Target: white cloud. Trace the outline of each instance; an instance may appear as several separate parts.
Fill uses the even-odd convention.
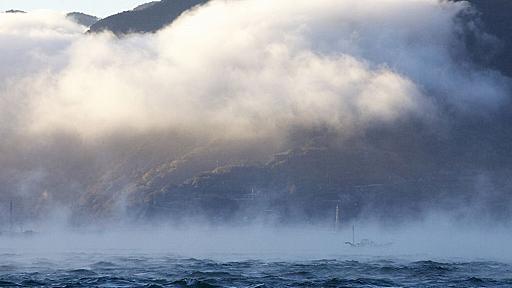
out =
[[[390,121],[412,114],[420,116],[434,111],[431,100],[434,96],[458,108],[468,110],[495,106],[503,97],[505,89],[497,73],[482,72],[453,59],[453,49],[461,46],[455,17],[468,6],[463,2],[454,3],[428,0],[341,1],[337,0],[295,1],[246,0],[242,1],[215,1],[182,17],[172,25],[154,34],[134,35],[120,39],[108,34],[83,35],[83,28],[65,19],[64,15],[47,11],[24,14],[1,14],[0,31],[2,62],[1,77],[3,126],[10,126],[8,118],[32,133],[43,133],[67,129],[86,137],[100,137],[118,129],[181,129],[199,135],[232,138],[277,138],[290,127],[327,125],[341,132],[362,129],[373,122]]]
[[[11,84],[3,94],[21,94],[30,98],[31,107],[27,111],[26,125],[33,131],[47,131],[55,129],[72,129],[86,136],[98,136],[115,129],[131,128],[144,129],[177,127],[199,133],[226,134],[235,137],[251,135],[275,135],[290,126],[328,124],[340,130],[363,127],[373,121],[391,121],[408,113],[422,113],[418,106],[429,106],[424,92],[434,90],[457,102],[462,101],[458,86],[492,85],[464,80],[465,73],[450,60],[449,48],[453,38],[453,18],[465,6],[458,4],[441,4],[432,0],[400,1],[396,0],[376,1],[275,1],[247,0],[243,1],[216,1],[181,18],[171,26],[153,35],[140,35],[119,39],[107,34],[97,35],[81,35],[80,27],[55,14],[31,14],[8,16],[4,22],[0,37],[15,37],[13,49],[21,49],[21,53],[12,57],[15,61],[26,61],[20,66],[32,68],[21,72],[26,77]],[[491,97],[499,97],[499,90],[490,89]],[[436,85],[453,81],[458,84]],[[25,40],[29,45],[20,46]],[[480,95],[467,95],[474,98]]]

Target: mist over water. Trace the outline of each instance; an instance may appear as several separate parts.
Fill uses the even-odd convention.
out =
[[[90,227],[86,229],[72,229],[55,225],[33,235],[20,235],[2,238],[0,249],[1,253],[25,256],[29,260],[39,256],[52,259],[75,253],[118,256],[143,255],[149,257],[163,256],[183,258],[208,259],[218,261],[240,261],[249,259],[267,261],[308,261],[326,259],[356,260],[387,259],[406,261],[424,261],[429,260],[443,262],[497,261],[504,263],[511,263],[511,250],[508,244],[512,236],[509,226],[497,227],[455,223],[444,217],[430,217],[429,220],[411,223],[400,227],[392,226],[384,226],[378,223],[356,222],[341,226],[336,231],[332,225],[246,225],[242,226],[205,224],[188,222],[180,226],[164,225],[146,225],[142,226],[126,225],[110,226],[106,228]],[[367,239],[374,244],[366,246],[353,247],[346,242],[361,243]]]
[[[149,285],[156,287],[201,287],[205,285],[217,287],[247,287],[253,285],[276,287],[285,287],[289,285],[321,286],[376,287],[450,287],[507,287],[510,283],[511,252],[507,245],[510,241],[510,227],[483,229],[479,227],[458,227],[436,219],[402,228],[387,228],[367,223],[357,223],[356,242],[365,237],[391,244],[385,246],[355,248],[343,243],[352,240],[352,230],[348,227],[335,231],[329,226],[272,227],[264,226],[223,227],[188,223],[181,227],[142,227],[126,226],[102,231],[58,230],[26,238],[2,239],[0,249],[3,266],[0,275],[4,285],[37,285],[41,286],[62,285],[105,285],[117,287],[135,287]]]

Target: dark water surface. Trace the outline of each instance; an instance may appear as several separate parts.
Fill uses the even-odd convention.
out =
[[[36,256],[27,257],[20,254],[0,254],[0,287],[512,287],[512,265],[495,262],[463,262],[388,260],[381,257],[367,257],[356,260],[341,259],[306,261],[271,261],[257,260],[235,261],[219,261],[181,258],[172,256],[138,255],[116,255],[81,253],[71,253],[49,258]]]

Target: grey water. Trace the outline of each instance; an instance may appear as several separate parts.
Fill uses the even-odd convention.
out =
[[[173,255],[152,255],[123,252],[119,254],[113,253],[67,253],[46,257],[42,255],[0,254],[0,287],[512,287],[512,268],[511,264],[489,261],[476,262],[414,261],[398,258],[359,256],[347,256],[329,259],[303,260],[280,260],[244,259],[244,255],[225,255],[229,258],[238,258],[238,260],[221,260],[186,258]]]
[[[356,236],[356,242],[367,238],[390,245],[370,247],[351,247],[344,243],[353,237],[350,228],[335,233],[321,227],[275,228],[253,226],[249,227],[210,227],[195,225],[188,228],[142,228],[110,229],[106,231],[88,231],[48,230],[29,237],[10,237],[0,236],[0,287],[512,287],[512,263],[511,234],[509,229],[484,231],[479,228],[475,230],[452,226],[443,227],[437,222],[434,229],[426,223],[402,230],[382,229],[361,225]]]

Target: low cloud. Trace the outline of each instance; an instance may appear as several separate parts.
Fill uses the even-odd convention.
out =
[[[14,65],[21,75],[8,85],[3,94],[15,98],[17,102],[28,97],[24,126],[31,132],[46,132],[58,129],[70,130],[85,136],[101,136],[118,129],[136,129],[141,130],[174,128],[185,129],[193,133],[218,135],[220,130],[227,137],[277,137],[290,126],[329,125],[341,131],[363,128],[374,121],[392,121],[405,115],[432,113],[431,97],[438,97],[457,107],[477,105],[494,106],[503,98],[504,93],[499,74],[468,69],[451,58],[451,49],[457,45],[455,17],[468,6],[463,3],[440,3],[436,1],[384,1],[376,4],[372,1],[282,1],[215,1],[183,16],[172,25],[155,34],[131,36],[121,39],[108,34],[82,35],[83,28],[66,20],[62,15],[47,12],[2,16],[1,37],[11,37],[10,45],[1,49],[9,56],[2,75],[8,74]]]

